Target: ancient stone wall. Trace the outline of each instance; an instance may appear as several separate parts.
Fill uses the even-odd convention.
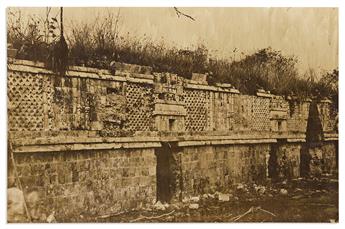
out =
[[[296,132],[305,132],[307,128],[308,113],[309,113],[310,100],[304,101],[306,102],[296,101],[291,101],[291,100],[287,103],[289,103],[288,115],[287,120],[287,128],[289,131]]]
[[[262,90],[255,95],[243,95],[229,84],[208,85],[202,73],[188,80],[171,73],[152,73],[150,68],[119,64],[114,72],[99,69],[71,66],[64,76],[60,76],[45,68],[43,64],[11,59],[8,65],[8,131],[10,154],[14,156],[21,182],[26,192],[35,190],[39,193],[40,209],[45,215],[54,212],[60,221],[68,220],[83,220],[79,217],[93,216],[143,207],[160,197],[162,201],[179,200],[188,196],[226,190],[235,184],[247,182],[262,183],[268,178],[287,179],[300,177],[300,166],[307,164],[309,174],[337,173],[337,141],[336,118],[330,109],[330,103],[326,101],[312,103],[308,100],[302,101],[276,96]],[[311,126],[320,126],[320,135],[315,146],[308,134]],[[310,116],[320,124],[310,123]],[[11,177],[14,171],[8,171]]]
[[[181,168],[182,184],[179,191],[181,191],[183,197],[185,197],[207,193],[213,193],[216,191],[229,191],[232,185],[239,183],[259,183],[265,181],[267,170],[267,163],[270,145],[268,144],[255,144],[251,145],[238,145],[208,146],[184,147],[178,158],[177,163],[179,163],[178,168]]]
[[[337,131],[337,114],[334,114],[334,112],[331,106],[331,101],[329,100],[321,100],[317,105],[318,112],[321,122],[323,132],[328,133]]]
[[[276,173],[277,171],[277,178],[285,179],[289,179],[296,178],[300,177],[300,157],[301,147],[302,147],[300,143],[286,143],[284,144],[277,144],[276,158],[277,162]]]
[[[270,98],[259,97],[255,96],[239,95],[232,90],[226,91],[213,91],[210,87],[208,90],[192,89],[186,89],[184,97],[187,111],[186,122],[186,131],[229,131],[227,132],[236,131],[246,131],[250,130],[259,131],[270,131],[270,120],[269,116],[270,108],[269,109],[270,102]]]
[[[327,141],[329,142],[324,142],[321,147],[322,152],[321,169],[323,174],[329,174],[329,175],[338,173],[338,142],[336,141]]]
[[[310,176],[320,176],[323,174],[334,175],[338,174],[338,115],[333,111],[330,100],[322,100],[320,101],[314,101],[310,104],[310,108],[306,136],[306,146],[301,155],[301,162],[303,175]]]
[[[9,115],[9,123],[10,131],[69,131],[78,130],[97,131],[103,136],[130,136],[137,132],[157,131],[157,121],[155,124],[155,104],[172,104],[168,111],[161,111],[157,120],[165,120],[160,116],[168,116],[164,122],[176,118],[171,116],[184,116],[176,123],[188,132],[217,131],[229,132],[238,131],[246,131],[305,132],[309,108],[309,102],[288,101],[281,97],[265,94],[256,96],[240,95],[238,91],[227,85],[209,86],[193,81],[183,80],[178,76],[170,74],[158,74],[152,75],[117,71],[114,76],[108,71],[89,68],[71,67],[65,76],[59,76],[45,69],[43,65],[26,61],[16,61],[9,65],[8,83]],[[177,114],[171,114],[174,106],[180,106],[181,113]],[[331,125],[331,119],[324,118],[325,127]],[[327,109],[323,104],[321,108],[323,116]]]
[[[87,220],[87,218],[115,212],[139,208],[153,203],[156,198],[156,159],[153,149],[121,149],[117,150],[96,150],[74,151],[54,152],[32,153],[24,153],[16,154],[17,169],[19,178],[26,193],[34,191],[38,192],[39,200],[39,211],[47,216],[55,212],[55,216],[59,222],[68,221],[80,221]]]
[[[13,130],[22,131],[31,130],[35,130],[39,131],[44,129],[44,125],[46,124],[44,115],[43,80],[43,75],[34,75],[28,72],[9,71],[7,80],[8,84],[8,101],[9,118],[8,122],[10,131]]]
[[[152,115],[154,107],[153,106],[152,89],[152,85],[133,83],[128,83],[126,87],[126,103],[127,107],[126,112],[127,110],[126,116],[127,115],[126,129],[134,131],[149,131],[153,129],[153,119]]]
[[[338,172],[338,163],[337,165],[338,157],[338,145],[337,147],[338,142],[330,141],[326,141],[328,142],[323,142],[322,144],[318,144],[310,146],[308,152],[308,158],[309,172],[308,176],[315,176],[319,177],[323,174],[329,174],[327,175],[337,174]]]
[[[184,91],[184,101],[186,108],[186,130],[189,131],[193,132],[198,131],[203,131],[207,130],[207,123],[208,107],[207,107],[209,100],[208,96],[210,95],[206,92],[202,90],[190,90],[188,89]]]
[[[126,80],[127,75],[123,76],[113,77],[105,73],[105,77],[101,77],[102,71],[98,72],[93,69],[75,67],[65,76],[59,76],[43,68],[40,65],[23,62],[27,65],[11,65],[8,77],[9,121],[10,131],[59,131],[82,130],[91,130],[102,131],[106,133],[114,131],[116,136],[118,131],[127,131],[125,135],[130,135],[130,131],[149,131],[153,129],[152,115],[153,109],[152,86],[152,81],[146,79],[135,81],[134,77],[130,80]]]

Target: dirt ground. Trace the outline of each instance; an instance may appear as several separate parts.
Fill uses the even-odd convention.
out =
[[[97,218],[97,222],[338,222],[338,180],[333,178],[327,177],[328,178],[299,179],[261,186],[251,185],[252,186],[239,185],[227,194],[217,193],[210,195],[204,195],[185,200],[182,202],[165,206],[157,204],[152,208],[143,210],[116,214]],[[222,199],[218,196],[225,196],[229,198]]]

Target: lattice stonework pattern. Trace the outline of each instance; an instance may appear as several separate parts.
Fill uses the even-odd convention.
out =
[[[186,123],[185,123],[187,132],[188,131],[202,131],[206,130],[207,124],[207,103],[209,99],[206,97],[206,93],[205,91],[197,90],[185,90],[184,93],[184,99],[186,110],[187,110]]]
[[[8,97],[9,130],[14,131],[39,130],[43,130],[43,104],[42,79],[42,75],[21,72],[15,71],[16,72],[10,71],[8,73]]]
[[[252,129],[254,130],[265,131],[269,131],[270,129],[270,109],[269,111],[270,100],[266,98],[253,97],[252,110]]]
[[[153,112],[153,103],[152,90],[153,90],[151,85],[139,84],[129,83],[126,87],[127,113],[128,116],[125,129],[133,131],[147,131],[151,130],[153,118],[152,116]]]

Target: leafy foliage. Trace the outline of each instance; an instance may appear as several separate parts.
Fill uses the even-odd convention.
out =
[[[334,69],[334,70],[323,75],[319,82],[315,85],[313,94],[319,98],[323,98],[327,97],[331,99],[333,106],[334,111],[337,112],[338,110],[338,100],[339,92],[338,83],[339,75],[339,71],[338,69]]]
[[[271,47],[262,49],[251,55],[247,55],[241,61],[229,62],[226,60],[214,60],[210,61],[209,69],[212,71],[215,76],[212,80],[218,82],[231,83],[242,92],[249,94],[254,94],[259,89],[263,89],[268,90],[275,94],[288,95],[298,95],[302,96],[307,94],[311,91],[305,89],[309,87],[308,82],[305,80],[299,78],[296,66],[297,58],[285,56],[279,51],[273,50]]]

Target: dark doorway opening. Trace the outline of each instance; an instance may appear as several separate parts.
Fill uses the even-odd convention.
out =
[[[279,147],[278,143],[276,144],[272,144],[271,146],[268,163],[268,173],[269,179],[270,177],[272,181],[277,181],[279,176],[278,171],[279,173],[278,169],[277,152]]]
[[[335,164],[335,168],[330,170],[332,171],[329,173],[335,174],[337,177],[338,179],[339,167],[339,148],[338,141],[334,141],[333,143],[335,146],[335,160],[336,160]]]
[[[171,200],[173,196],[175,188],[175,178],[173,170],[174,170],[174,160],[172,152],[172,147],[170,143],[162,143],[162,147],[155,150],[155,154],[157,159],[156,171],[157,181],[157,200],[162,202],[163,203],[170,203]]]
[[[310,163],[311,157],[309,153],[310,146],[307,142],[302,145],[300,157],[300,176],[303,177],[308,177],[310,172]]]
[[[175,119],[169,119],[169,131],[175,131]]]

